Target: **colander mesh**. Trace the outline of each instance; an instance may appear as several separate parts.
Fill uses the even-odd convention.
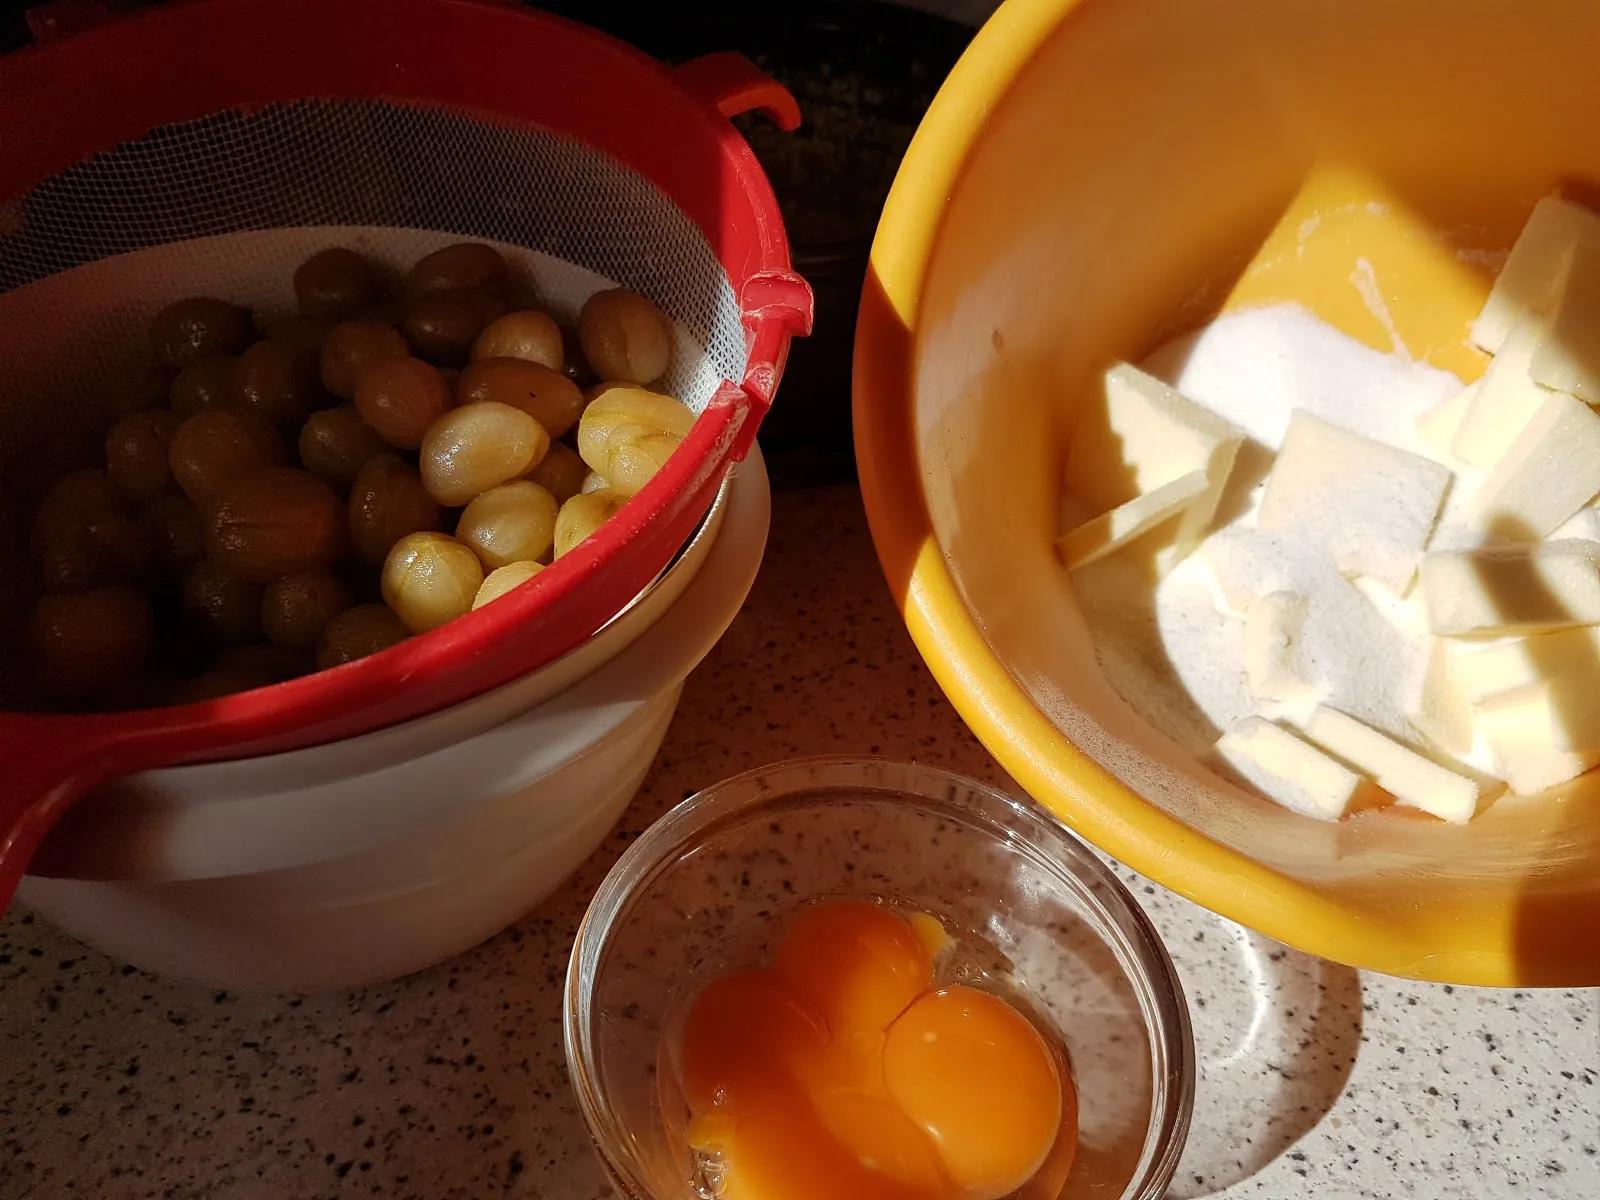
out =
[[[149,248],[252,231],[344,227],[432,232],[482,239],[537,253],[522,265],[540,301],[568,316],[587,292],[609,280],[654,297],[678,325],[682,348],[666,386],[698,408],[722,379],[741,377],[747,348],[730,282],[702,232],[661,190],[599,150],[541,128],[505,123],[474,113],[373,101],[304,101],[226,112],[159,129],[75,165],[41,184],[0,219],[0,310],[14,330],[19,322],[41,336],[0,335],[8,364],[62,332],[52,311],[59,295],[28,296],[65,272]],[[203,247],[204,262],[144,274],[139,291],[91,298],[98,343],[110,336],[115,344],[82,347],[85,370],[36,382],[51,400],[105,383],[106,359],[143,355],[143,320],[171,297],[171,275],[193,278],[201,265],[209,293],[288,311],[288,280],[306,238],[283,238],[279,263],[258,242],[247,266],[226,242]],[[390,236],[378,250],[404,256],[406,242]],[[416,254],[449,240],[417,237]]]
[[[331,244],[353,245],[397,274],[423,254],[462,238],[490,241],[504,250],[526,297],[569,321],[592,290],[621,283],[654,298],[676,324],[676,346],[665,388],[699,410],[723,380],[743,377],[747,346],[731,282],[703,233],[661,189],[605,153],[552,131],[469,112],[377,101],[306,100],[224,112],[159,129],[75,164],[0,210],[0,480],[21,486],[22,473],[53,446],[83,441],[101,426],[105,413],[149,365],[145,330],[154,311],[184,295],[209,294],[249,305],[262,323],[293,313],[292,271],[306,256]],[[1,485],[0,554],[14,548],[24,508],[3,501],[10,488]],[[13,698],[15,649],[0,637],[0,703]],[[8,595],[0,585],[0,621],[8,620]]]

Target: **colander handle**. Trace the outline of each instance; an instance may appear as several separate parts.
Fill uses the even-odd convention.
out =
[[[782,85],[763,72],[747,58],[735,52],[718,52],[694,58],[676,67],[675,74],[680,87],[730,118],[751,111],[761,111],[782,131],[791,132],[799,127],[801,120],[799,105],[792,94]]]
[[[0,713],[0,746],[4,747],[5,786],[0,793],[0,915],[6,910],[40,843],[70,807],[98,786],[127,769],[110,740],[93,734],[74,738],[62,722],[47,717]]]
[[[791,270],[770,268],[754,272],[743,281],[739,298],[742,323],[748,332],[749,344],[746,373],[740,382],[725,381],[711,402],[741,413],[729,454],[734,461],[743,460],[770,406],[791,338],[810,334],[815,300],[807,282]],[[742,55],[732,51],[703,55],[677,66],[673,71],[680,88],[729,119],[753,110],[763,112],[779,129],[790,133],[801,125],[800,107],[791,92]]]
[[[736,461],[744,457],[771,405],[791,339],[811,334],[815,298],[807,282],[793,271],[772,269],[755,272],[746,279],[740,293],[741,319],[749,334],[749,347],[745,374],[740,384],[725,383],[722,391],[743,396],[750,410],[733,442],[733,456]]]

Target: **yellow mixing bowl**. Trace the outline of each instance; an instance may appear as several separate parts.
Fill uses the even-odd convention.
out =
[[[1559,187],[1593,200],[1600,177],[1600,95],[1592,70],[1600,45],[1600,6],[1584,0],[1341,0],[1208,0],[1009,0],[981,32],[936,99],[903,164],[878,230],[857,333],[854,394],[858,463],[878,552],[916,642],[944,689],[988,748],[1029,792],[1102,849],[1187,897],[1289,944],[1346,963],[1419,978],[1494,985],[1600,985],[1600,772],[1531,800],[1503,799],[1466,826],[1378,813],[1338,825],[1301,818],[1223,782],[1131,708],[1107,685],[1052,541],[1075,396],[1113,359],[1136,358],[1216,308],[1309,175],[1334,161],[1375,180],[1421,224],[1448,230],[1481,249],[1507,246],[1535,199]]]

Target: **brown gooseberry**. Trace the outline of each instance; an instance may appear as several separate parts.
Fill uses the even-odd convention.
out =
[[[105,695],[130,681],[147,661],[151,643],[151,617],[147,598],[138,590],[125,586],[116,586],[43,596],[36,603],[28,622],[27,637],[36,682],[47,693],[61,699],[82,700]]]
[[[202,559],[187,570],[182,585],[180,599],[182,609],[191,626],[207,641],[220,644],[249,642],[260,638],[261,584],[242,579],[212,559]]]
[[[320,352],[319,368],[321,381],[327,391],[344,400],[352,399],[361,374],[368,365],[380,359],[409,356],[409,347],[403,335],[393,326],[384,322],[371,320],[348,320],[337,325],[327,334]]]
[[[527,476],[530,481],[538,484],[550,492],[559,504],[563,502],[582,491],[585,478],[591,472],[578,454],[564,442],[552,442],[545,457]],[[605,486],[602,479],[600,486]]]
[[[147,501],[174,489],[174,483],[169,463],[169,441],[179,419],[164,409],[149,409],[123,418],[107,432],[105,451],[108,476],[128,497],[136,501]]]
[[[326,570],[313,570],[283,576],[267,584],[262,596],[261,625],[268,640],[278,646],[309,650],[318,644],[329,622],[352,604],[349,590],[337,576]]]
[[[275,429],[254,414],[235,408],[210,408],[182,420],[172,432],[169,442],[169,466],[180,489],[202,509],[209,507],[222,491],[255,469],[282,464],[286,458],[282,441]]]
[[[458,364],[466,360],[476,338],[498,311],[503,311],[503,304],[487,291],[469,289],[460,291],[431,293],[411,300],[401,317],[401,329],[418,356],[437,364]]]
[[[399,618],[385,604],[369,603],[354,606],[340,613],[329,622],[318,645],[316,660],[318,669],[326,669],[352,662],[405,641],[409,634]]]
[[[377,280],[372,265],[361,255],[345,247],[330,247],[311,256],[296,269],[293,276],[293,285],[299,310],[304,316],[346,318],[368,307],[377,296]]]
[[[232,392],[237,403],[272,425],[302,423],[321,400],[316,354],[285,341],[263,340],[245,350],[233,363],[231,369]]]
[[[418,358],[386,358],[369,364],[360,375],[355,391],[354,404],[362,420],[391,445],[406,449],[417,449],[430,425],[453,403],[450,392],[438,369]]]
[[[233,574],[245,580],[264,583],[283,575],[329,567],[338,560],[347,545],[344,504],[330,485],[305,471],[288,467],[266,467],[246,475],[221,494],[206,516],[205,543],[208,556]]]
[[[301,465],[313,474],[340,489],[348,488],[364,464],[373,457],[388,451],[388,445],[360,416],[352,404],[344,404],[310,414],[302,428],[298,440],[298,452]]]
[[[177,575],[199,560],[203,553],[203,521],[200,510],[183,495],[169,494],[153,499],[138,518],[150,544],[153,566],[162,574],[169,576]]]
[[[552,438],[559,438],[575,426],[585,406],[583,394],[577,386],[558,372],[536,363],[514,358],[487,358],[474,361],[464,368],[456,386],[459,403],[497,402],[511,405],[533,416]]]
[[[234,356],[219,354],[204,357],[190,364],[177,373],[168,392],[169,404],[174,415],[181,420],[208,409],[228,406],[235,402],[232,378]]]
[[[664,375],[669,365],[672,345],[671,328],[664,315],[651,300],[631,290],[618,288],[597,292],[586,301],[580,313],[578,331],[585,359],[601,379],[647,385]]]
[[[208,297],[190,297],[173,302],[160,310],[151,321],[150,340],[158,363],[180,369],[206,356],[237,353],[249,342],[252,330],[250,313],[245,309],[222,300]]]
[[[480,288],[495,293],[504,292],[508,279],[508,268],[503,256],[494,248],[482,243],[463,242],[446,246],[423,257],[411,268],[405,279],[405,295],[413,298],[437,292],[450,292],[470,288]]]
[[[361,562],[376,566],[381,565],[394,543],[409,533],[439,530],[441,522],[440,506],[428,491],[416,470],[393,454],[381,454],[369,460],[362,468],[352,485],[348,501],[348,523],[351,545]]]

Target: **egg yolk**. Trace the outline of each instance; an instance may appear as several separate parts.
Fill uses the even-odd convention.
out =
[[[813,905],[798,912],[776,946],[773,967],[799,994],[806,997],[836,1034],[846,1030],[880,1033],[928,987],[932,976],[932,954],[907,921],[885,908],[867,901],[843,901]]]
[[[970,987],[956,986],[922,995],[888,1030],[882,1055],[886,1089],[902,1111],[934,1140],[950,1178],[969,1196],[1003,1195],[1022,1186],[1040,1167],[1053,1144],[1062,1117],[1061,1082],[1049,1049],[1032,1024],[1005,1001]]]
[[[909,922],[876,903],[849,901],[814,905],[799,913],[777,942],[771,967],[729,974],[702,989],[689,1008],[678,1044],[678,1071],[691,1115],[687,1136],[692,1149],[719,1158],[724,1200],[811,1200],[825,1196],[867,1200],[998,1200],[1028,1183],[1029,1198],[1054,1200],[1071,1164],[1076,1137],[1070,1084],[1049,1045],[1016,1008],[969,986],[932,990],[934,959],[948,941],[935,920],[920,914]]]

